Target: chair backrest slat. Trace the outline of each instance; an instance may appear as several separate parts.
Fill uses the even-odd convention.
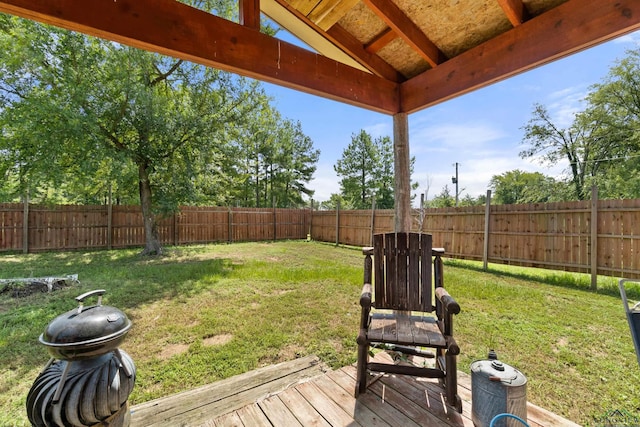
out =
[[[396,287],[397,279],[397,271],[396,269],[397,265],[396,261],[397,253],[395,249],[395,235],[391,234],[386,234],[384,237],[384,250],[385,280],[383,284],[385,294],[386,306],[390,308],[397,308],[397,302]]]
[[[375,306],[378,308],[387,304],[385,284],[386,284],[385,276],[384,251],[384,235],[380,234],[376,234],[374,238],[374,296]]]
[[[432,276],[432,234],[423,234],[421,236],[420,247],[421,259],[425,261],[421,263],[421,278],[424,285],[422,287],[421,300],[422,310],[426,312],[431,312],[434,310],[433,301],[433,287],[432,283],[434,283]]]
[[[420,261],[421,257],[420,246],[420,235],[416,233],[409,234],[408,251],[409,255],[408,262],[406,267],[407,271],[407,287],[408,299],[406,304],[413,310],[421,310],[421,274]]]
[[[431,265],[432,238],[430,234],[412,233],[388,233],[374,235],[374,257],[375,307],[381,309],[390,309],[406,311],[420,311],[429,312],[433,311],[432,302],[432,278]]]

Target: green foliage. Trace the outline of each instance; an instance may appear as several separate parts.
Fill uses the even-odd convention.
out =
[[[342,210],[351,210],[356,209],[353,204],[351,200],[346,199],[340,194],[332,193],[329,200],[322,202],[320,207],[324,210],[336,210],[338,207]]]
[[[437,208],[446,207],[451,207],[455,206],[455,196],[452,195],[449,189],[448,185],[445,185],[440,193],[433,198],[433,199],[429,201],[429,207]]]
[[[499,175],[494,175],[489,183],[493,191],[493,204],[502,204],[535,203],[539,202],[543,203],[556,201],[567,200],[562,196],[566,196],[569,190],[564,183],[558,182],[552,178],[538,172],[532,173],[519,170],[512,170]]]

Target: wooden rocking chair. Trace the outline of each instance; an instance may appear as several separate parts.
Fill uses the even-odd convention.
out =
[[[360,299],[362,309],[360,331],[357,339],[358,351],[356,395],[367,392],[369,372],[383,372],[433,378],[438,378],[445,391],[446,402],[462,413],[462,404],[457,392],[457,372],[456,357],[459,353],[459,348],[453,337],[452,315],[460,313],[460,306],[443,288],[442,263],[441,256],[445,249],[432,249],[432,236],[428,234],[412,233],[390,233],[374,235],[374,247],[362,248],[365,256],[364,285]],[[371,345],[380,346],[405,354],[427,357],[435,357],[435,368],[369,362],[369,353]],[[422,350],[428,348],[435,349],[435,354]],[[372,273],[376,283],[372,293]],[[432,255],[434,259],[432,278]],[[372,256],[375,265],[372,271]],[[429,313],[435,312],[435,317]]]

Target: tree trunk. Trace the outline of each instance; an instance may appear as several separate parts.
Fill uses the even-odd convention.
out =
[[[145,247],[141,254],[146,255],[158,255],[162,254],[162,247],[159,240],[155,216],[152,211],[152,194],[148,172],[148,166],[143,162],[138,163],[139,177],[139,189],[142,213],[143,217],[145,236]]]

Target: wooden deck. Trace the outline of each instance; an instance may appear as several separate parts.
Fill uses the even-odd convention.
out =
[[[182,393],[158,399],[132,407],[131,427],[172,426],[288,426],[421,426],[425,427],[454,426],[474,427],[471,418],[471,375],[460,372],[458,376],[460,396],[463,400],[463,414],[458,413],[443,403],[442,390],[435,380],[386,375],[380,377],[370,386],[369,391],[357,399],[353,398],[356,371],[354,366],[347,366],[337,370],[329,370],[314,355],[266,367]],[[578,426],[570,421],[532,404],[528,404],[528,422],[531,427]],[[388,357],[384,352],[375,357]]]

